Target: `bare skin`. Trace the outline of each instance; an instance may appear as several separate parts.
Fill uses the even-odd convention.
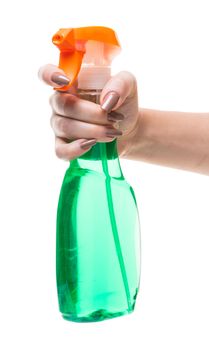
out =
[[[58,157],[63,159],[70,160],[78,157],[88,151],[91,147],[83,149],[81,147],[82,143],[89,140],[94,140],[98,142],[110,142],[117,137],[118,152],[120,157],[125,159],[142,161],[165,166],[182,169],[209,175],[209,113],[191,113],[168,111],[161,111],[139,108],[138,103],[137,83],[135,77],[128,72],[121,72],[109,80],[102,92],[100,102],[101,106],[88,101],[84,101],[73,95],[73,89],[65,93],[55,92],[50,99],[52,110],[51,125],[55,134],[55,150]],[[51,65],[46,65],[39,70],[39,78],[49,85],[55,87],[61,86],[53,81],[52,77],[58,73],[65,77],[65,73],[55,66]],[[107,94],[113,92],[118,95],[118,99],[115,105],[110,109],[119,115],[123,114],[123,120],[119,121],[112,121],[108,119],[111,112],[104,109]],[[122,136],[107,136],[109,131],[113,132],[118,130],[122,131]]]

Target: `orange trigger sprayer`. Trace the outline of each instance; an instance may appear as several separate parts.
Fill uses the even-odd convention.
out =
[[[97,66],[107,67],[115,56],[120,52],[120,45],[115,32],[112,29],[104,27],[83,27],[77,28],[61,29],[53,36],[52,41],[58,48],[60,51],[59,67],[65,72],[70,81],[69,85],[61,88],[57,88],[57,90],[66,91],[74,84],[78,76],[82,63],[96,66],[95,65],[95,61],[97,60]],[[101,44],[102,46],[102,53],[101,50]]]

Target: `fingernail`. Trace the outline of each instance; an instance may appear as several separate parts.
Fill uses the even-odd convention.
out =
[[[106,132],[106,136],[108,137],[112,137],[121,136],[123,133],[119,130],[109,130]]]
[[[57,85],[64,86],[68,85],[70,83],[70,79],[69,81],[68,77],[65,76],[58,72],[54,72],[56,73],[53,73],[51,77],[51,81],[57,84]]]
[[[108,114],[117,103],[120,97],[119,94],[113,91],[111,92],[109,92],[104,98],[103,102],[101,106],[101,108],[107,112]]]
[[[91,146],[95,145],[97,141],[95,140],[97,139],[90,139],[90,140],[82,142],[80,145],[81,148],[84,149],[89,148]]]
[[[114,112],[114,111],[112,112],[107,115],[107,119],[110,121],[120,121],[124,120],[124,115],[120,113]]]

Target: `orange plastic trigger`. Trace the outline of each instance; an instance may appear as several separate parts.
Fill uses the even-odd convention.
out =
[[[62,88],[57,88],[60,90],[68,90],[70,86],[74,84],[75,81],[80,70],[84,53],[79,51],[74,51],[73,53],[67,52],[62,52],[60,53],[59,66],[65,73],[67,77],[68,77],[70,81],[69,85],[66,86]]]
[[[72,28],[61,29],[53,36],[52,41],[58,48],[60,51],[59,68],[61,68],[65,73],[70,80],[70,82],[67,86],[56,88],[54,89],[64,91],[68,90],[70,86],[74,84],[80,70],[84,54],[85,54],[85,44],[88,40],[92,40],[101,42],[109,44],[113,46],[118,49],[120,49],[120,45],[118,41],[117,37],[115,33],[112,29],[105,27],[95,26],[90,27]]]

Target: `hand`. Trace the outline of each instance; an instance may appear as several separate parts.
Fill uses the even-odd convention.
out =
[[[118,150],[118,154],[123,157],[131,146],[133,138],[137,130],[139,118],[139,113],[137,93],[137,85],[135,77],[130,72],[122,71],[110,79],[105,86],[101,94],[100,101],[100,105],[87,101],[83,100],[76,96],[73,87],[66,92],[60,92],[56,91],[50,98],[50,102],[52,109],[51,125],[55,135],[55,151],[57,156],[62,159],[71,160],[80,156],[88,151],[97,142],[111,142],[114,138],[118,137],[117,144]],[[64,72],[60,69],[53,65],[45,65],[39,71],[39,78],[50,86],[57,87],[67,85],[69,81]]]

